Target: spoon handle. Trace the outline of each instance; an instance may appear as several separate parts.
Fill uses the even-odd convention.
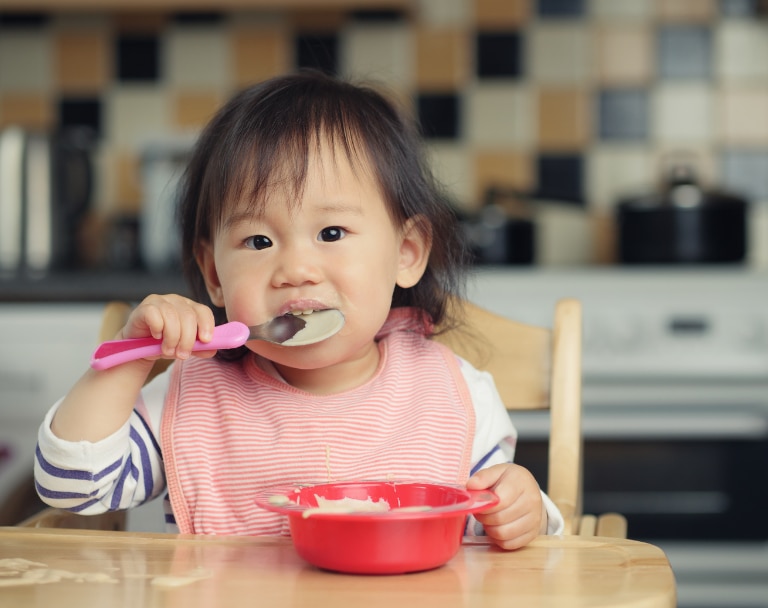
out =
[[[146,338],[139,338],[107,341],[102,343],[93,353],[90,364],[93,369],[102,370],[127,362],[147,357],[162,355],[161,346],[162,340],[150,337]],[[239,347],[248,341],[250,334],[250,328],[241,322],[230,322],[215,327],[212,340],[206,343],[195,341],[192,351],[227,349]]]

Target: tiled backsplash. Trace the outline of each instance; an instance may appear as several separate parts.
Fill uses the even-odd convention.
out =
[[[0,126],[11,124],[48,128],[74,124],[88,124],[98,135],[99,179],[95,207],[101,215],[138,213],[142,205],[141,156],[151,142],[192,137],[221,103],[243,85],[308,64],[357,78],[382,82],[414,109],[427,135],[436,171],[462,207],[477,208],[490,184],[563,200],[592,214],[609,214],[618,197],[655,186],[666,161],[680,152],[694,158],[703,181],[741,193],[753,201],[750,262],[768,268],[768,1],[752,0],[417,0],[408,12],[235,12],[208,14],[120,13],[13,14],[0,12]]]

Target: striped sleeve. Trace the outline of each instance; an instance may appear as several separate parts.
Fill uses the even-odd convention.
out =
[[[108,511],[135,507],[159,495],[165,487],[162,458],[159,446],[146,419],[135,410],[123,426],[110,436],[98,442],[69,442],[56,437],[50,429],[51,420],[57,408],[57,403],[48,413],[39,430],[34,469],[36,488],[42,500],[52,506],[83,514],[96,514]]]

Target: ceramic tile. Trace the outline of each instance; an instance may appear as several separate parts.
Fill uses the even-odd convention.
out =
[[[215,92],[180,92],[175,95],[172,102],[172,126],[183,131],[187,130],[198,131],[202,129],[224,102],[222,95]]]
[[[752,204],[748,210],[748,232],[747,237],[748,241],[747,264],[754,268],[768,268],[768,231],[768,201],[761,201],[761,204]]]
[[[589,0],[588,5],[588,13],[593,17],[599,20],[624,21],[640,21],[644,22],[649,20],[652,14],[654,8],[652,3],[648,1],[628,0]]]
[[[475,147],[527,147],[534,142],[535,117],[535,107],[529,90],[526,86],[502,83],[483,83],[464,92],[466,115],[466,138]]]
[[[0,128],[10,125],[18,125],[26,128],[46,130],[53,127],[55,123],[51,101],[47,96],[40,94],[6,93],[8,94],[0,94]]]
[[[673,25],[661,27],[657,32],[657,55],[658,73],[662,79],[706,80],[712,76],[713,52],[713,37],[709,28],[704,26]]]
[[[717,52],[715,63],[717,76],[728,82],[739,81],[758,80],[762,82],[768,82],[768,63],[765,59],[768,55],[768,38],[764,24],[756,21],[745,21],[726,21],[717,28],[715,48]]]
[[[473,168],[469,151],[466,145],[449,142],[433,140],[427,144],[426,150],[429,163],[435,177],[440,183],[445,186],[454,203],[465,209],[470,208],[474,201],[474,193],[472,189],[474,184]]]
[[[749,87],[731,88],[720,93],[719,98],[720,114],[718,124],[722,141],[727,144],[762,145],[768,146],[768,86],[753,86]]]
[[[596,210],[610,210],[619,199],[626,196],[633,196],[647,191],[651,184],[655,184],[657,179],[655,166],[648,150],[645,146],[634,145],[603,144],[592,147],[589,153],[587,165],[587,182],[588,186],[586,194],[590,207]]]
[[[662,143],[695,144],[707,144],[713,140],[714,108],[711,89],[703,85],[677,85],[669,84],[657,88],[653,93],[652,112],[653,120],[652,129],[654,141]]]
[[[711,21],[716,15],[718,11],[716,0],[655,0],[655,4],[656,14],[661,21],[668,21],[692,23],[698,23]]]
[[[58,90],[67,93],[85,93],[98,94],[113,78],[112,67],[114,63],[110,40],[104,31],[91,29],[78,31],[68,29],[57,33],[54,38],[55,74],[55,82]]]
[[[602,25],[595,29],[594,34],[596,48],[595,59],[596,76],[600,83],[610,85],[640,85],[649,84],[655,75],[655,49],[653,44],[651,28],[648,24],[624,22],[618,24]]]
[[[118,203],[120,211],[137,213],[141,211],[143,196],[140,161],[138,156],[131,152],[117,152],[112,160],[115,179],[114,188],[114,196]]]
[[[476,150],[473,161],[475,181],[475,190],[474,199],[478,206],[482,203],[489,187],[501,187],[528,193],[535,188],[535,175],[533,159],[529,153],[523,151],[507,150],[488,150]]]
[[[418,94],[417,103],[418,119],[425,137],[429,139],[457,139],[462,134],[460,100],[458,95],[449,93],[440,94],[436,93]]]
[[[538,0],[537,5],[537,12],[540,17],[551,18],[573,18],[583,16],[585,11],[585,4],[584,0]]]
[[[599,137],[604,140],[627,141],[640,141],[647,140],[649,133],[649,104],[647,91],[640,89],[604,89],[600,91],[596,100],[598,105],[597,109]]]
[[[232,48],[234,79],[236,87],[240,88],[289,71],[292,64],[289,33],[284,28],[276,28],[253,26],[234,29],[232,36]]]
[[[477,76],[482,79],[495,78],[520,78],[523,74],[522,40],[520,32],[487,32],[483,31],[477,33],[475,39],[475,56]]]
[[[116,41],[116,48],[117,80],[124,82],[157,82],[160,78],[160,41],[158,35],[143,33],[132,33],[119,36]]]
[[[326,73],[335,74],[339,72],[339,38],[335,33],[315,32],[305,32],[297,35],[294,40],[294,54],[296,67],[317,69]]]
[[[439,29],[420,29],[415,33],[416,48],[416,87],[421,91],[456,90],[465,86],[468,78],[470,59],[468,35],[465,30],[443,28]]]
[[[525,52],[528,59],[529,75],[538,82],[544,84],[575,84],[590,79],[592,74],[592,62],[591,35],[586,25],[580,24],[549,22],[538,26],[527,33],[528,46]]]
[[[161,64],[165,71],[165,78],[172,87],[181,88],[199,88],[218,87],[224,90],[232,84],[231,69],[232,64],[229,40],[225,35],[225,30],[219,27],[189,26],[177,25],[168,29],[164,42],[164,52],[161,56]]]
[[[587,92],[584,88],[541,88],[538,93],[538,107],[537,116],[538,120],[537,139],[538,145],[541,150],[552,151],[581,149],[588,145],[591,131],[590,106],[591,99]]]
[[[413,2],[416,12],[417,20],[422,26],[429,27],[445,27],[466,25],[470,21],[472,5],[465,0],[416,0]]]
[[[753,201],[768,201],[768,148],[757,150],[751,150],[733,148],[724,150],[721,156],[721,181],[723,187],[744,196]]]
[[[105,116],[105,135],[114,147],[129,149],[137,149],[149,140],[170,132],[171,128],[171,121],[169,95],[165,91],[149,86],[132,85],[119,87],[110,92],[106,99]]]
[[[518,28],[527,24],[531,17],[533,0],[475,0],[474,5],[474,14],[475,24],[479,29],[490,31],[501,29]]]
[[[538,155],[536,162],[537,185],[536,190],[537,196],[542,199],[579,204],[583,204],[584,198],[584,186],[585,170],[583,157],[579,154],[566,154],[544,153]]]
[[[101,136],[103,119],[102,114],[102,104],[100,99],[91,97],[63,97],[59,99],[57,113],[57,124],[60,128],[77,127],[83,127],[91,130],[96,137]]]
[[[720,14],[725,17],[735,18],[740,17],[755,17],[759,14],[760,6],[760,0],[719,0]]]
[[[340,41],[341,49],[339,67],[343,74],[378,81],[403,87],[410,87],[414,81],[414,59],[417,46],[413,36],[407,27],[399,23],[378,25],[355,24],[343,30]]]
[[[32,30],[28,31],[5,30],[0,33],[0,91],[27,92],[45,92],[52,90],[53,80],[53,61],[52,38],[43,31]]]

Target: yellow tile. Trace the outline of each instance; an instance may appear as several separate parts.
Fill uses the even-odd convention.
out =
[[[502,151],[485,150],[474,153],[475,200],[479,202],[483,201],[488,188],[492,186],[527,191],[532,188],[534,179],[533,163],[530,155],[520,151]]]
[[[588,144],[590,129],[589,97],[584,90],[568,88],[558,89],[541,89],[538,94],[538,139],[539,147],[543,150],[571,150],[580,149]]]
[[[49,129],[53,123],[53,111],[50,99],[42,95],[30,94],[5,94],[0,97],[0,127],[11,125],[16,125],[31,129]]]
[[[223,101],[222,97],[219,93],[209,92],[184,92],[175,94],[173,106],[173,118],[174,126],[183,129],[200,129],[208,122],[220,107]]]
[[[599,26],[596,31],[596,65],[598,77],[601,83],[615,85],[640,85],[649,83],[652,79],[654,67],[654,48],[650,28],[648,24],[621,24],[615,23],[610,26]]]
[[[288,33],[282,30],[262,28],[243,28],[235,31],[232,36],[234,68],[234,77],[237,86],[241,88],[250,84],[261,81],[288,71],[291,63],[291,54],[289,48]]]
[[[465,85],[468,75],[469,51],[468,47],[467,32],[460,30],[442,30],[421,30],[416,34],[417,52],[416,66],[417,78],[417,86],[420,91],[440,90],[456,90]]]
[[[111,160],[114,162],[115,188],[114,198],[116,210],[128,213],[139,213],[142,205],[142,190],[141,183],[140,162],[137,155],[127,151],[116,152]]]
[[[58,32],[54,40],[55,68],[55,80],[60,91],[67,93],[97,93],[106,87],[112,76],[111,66],[113,65],[111,48],[107,32],[96,30],[68,30]]]
[[[526,24],[530,18],[531,12],[530,0],[475,0],[475,22],[477,26],[485,30],[518,27]]]
[[[716,12],[716,7],[715,0],[656,0],[656,8],[657,14],[662,21],[679,22],[698,23],[710,21],[714,19]]]

